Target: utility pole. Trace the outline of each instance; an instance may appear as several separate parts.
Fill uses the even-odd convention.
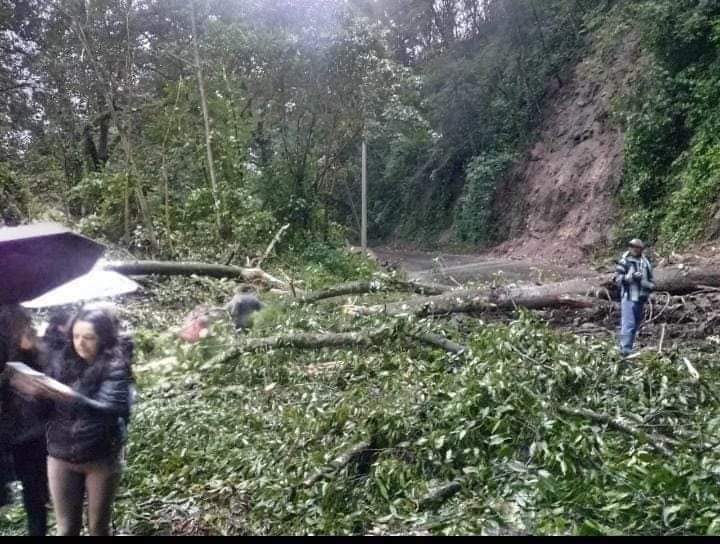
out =
[[[363,250],[367,250],[367,155],[365,135],[363,133],[362,148],[361,198],[361,246]]]

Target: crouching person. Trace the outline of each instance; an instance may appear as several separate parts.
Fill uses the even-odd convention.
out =
[[[51,375],[74,390],[77,395],[73,401],[54,400],[47,429],[48,469],[49,486],[56,517],[57,531],[60,536],[79,536],[82,526],[83,501],[86,491],[88,503],[88,531],[91,536],[110,535],[112,506],[121,477],[123,451],[133,392],[131,362],[121,344],[116,320],[107,312],[95,309],[81,311],[70,324],[71,341],[51,365]]]

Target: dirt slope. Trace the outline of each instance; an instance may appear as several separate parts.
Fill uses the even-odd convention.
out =
[[[607,244],[613,222],[613,202],[621,181],[623,134],[609,119],[613,100],[619,97],[638,73],[642,57],[637,37],[630,33],[617,32],[615,45],[608,47],[608,41],[593,43],[586,58],[564,77],[562,86],[557,82],[546,100],[546,115],[536,143],[514,169],[497,191],[495,205],[496,223],[507,241],[490,252],[495,255],[567,263],[585,261],[594,250]]]

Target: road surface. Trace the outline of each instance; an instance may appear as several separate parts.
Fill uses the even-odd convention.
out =
[[[452,285],[462,284],[470,282],[485,282],[498,281],[502,283],[513,282],[524,282],[545,283],[595,274],[593,269],[580,270],[564,267],[540,264],[519,260],[488,258],[487,256],[466,254],[462,255],[437,252],[402,251],[385,248],[373,248],[373,253],[381,260],[392,264],[405,271],[410,279],[414,280]]]

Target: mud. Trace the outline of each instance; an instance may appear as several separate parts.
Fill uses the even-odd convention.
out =
[[[616,196],[620,188],[623,163],[622,153],[624,137],[617,124],[611,121],[613,102],[621,96],[639,74],[642,56],[638,38],[629,32],[609,52],[606,44],[595,44],[585,59],[578,64],[563,84],[550,90],[544,122],[537,140],[498,189],[494,205],[495,224],[507,240],[489,253],[499,257],[517,257],[554,263],[573,263],[586,260],[611,242]]]

